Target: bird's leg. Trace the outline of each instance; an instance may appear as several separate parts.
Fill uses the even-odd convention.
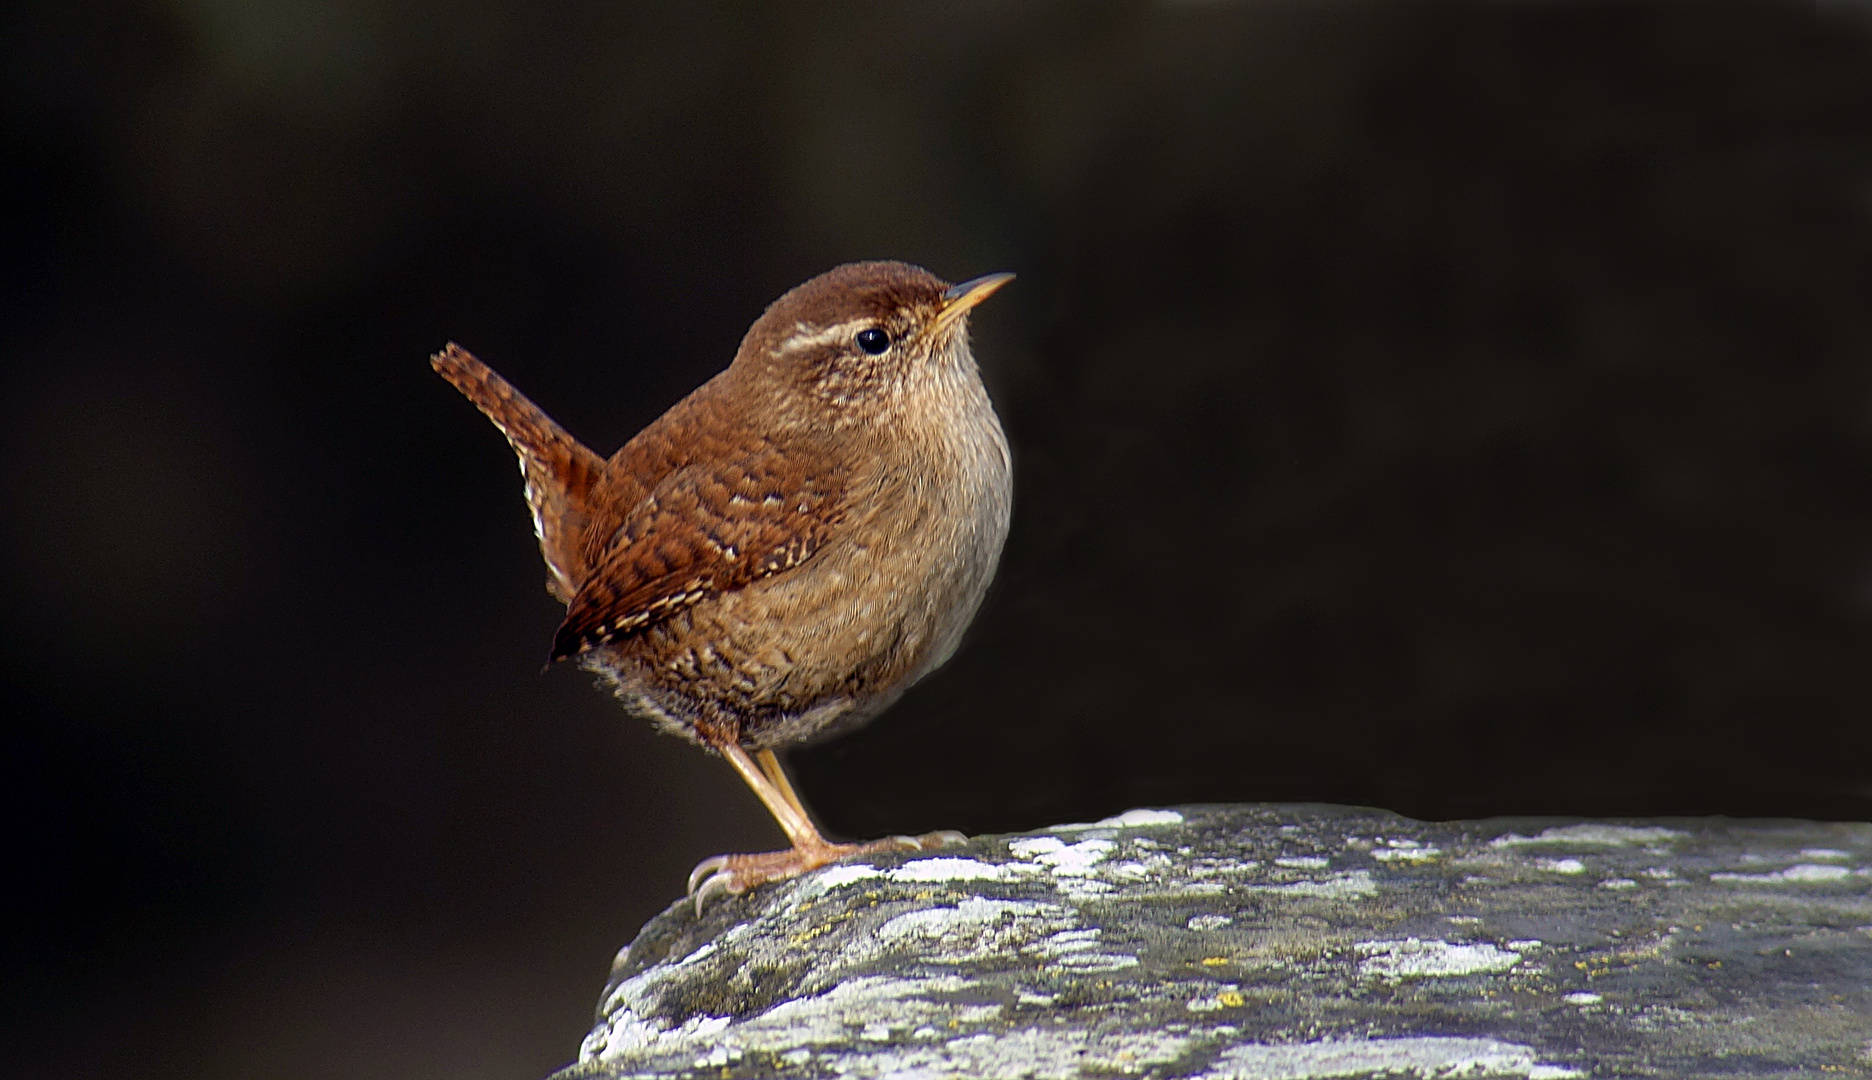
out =
[[[758,765],[738,743],[729,740],[715,747],[759,797],[794,845],[785,851],[715,856],[699,864],[690,876],[690,891],[695,897],[698,913],[706,899],[715,892],[737,894],[758,885],[788,879],[851,855],[887,850],[918,850],[961,841],[960,834],[949,832],[934,833],[918,838],[898,836],[862,844],[837,844],[826,840],[805,812],[772,751],[759,751],[761,761]]]
[[[761,766],[757,766],[744,749],[732,741],[718,749],[768,808],[797,849],[813,849],[829,846],[829,842],[824,839],[791,792],[791,785],[782,777],[777,783]],[[770,752],[761,751],[765,757],[771,758]]]
[[[770,749],[761,749],[753,755],[761,770],[773,784],[777,787],[788,803],[803,815],[807,813],[774,751]]]

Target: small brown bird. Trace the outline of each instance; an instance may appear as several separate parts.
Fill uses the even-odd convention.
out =
[[[785,293],[751,326],[730,366],[682,400],[606,460],[584,446],[480,361],[452,343],[431,363],[502,430],[518,455],[551,592],[569,607],[550,653],[600,674],[628,710],[722,755],[768,807],[794,846],[785,852],[718,856],[699,865],[689,884],[697,898],[787,878],[856,852],[947,843],[956,833],[837,845],[820,835],[773,752],[869,720],[952,654],[985,593],[1008,530],[1011,502],[1010,452],[968,344],[968,312],[1014,276],[997,273],[952,286],[922,269],[893,261],[840,266]]]

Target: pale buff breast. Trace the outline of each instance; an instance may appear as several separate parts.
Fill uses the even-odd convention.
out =
[[[962,411],[968,422],[920,425],[915,415],[901,418],[891,437],[926,440],[928,466],[912,472],[865,466],[855,474],[848,512],[832,542],[801,567],[698,605],[666,626],[645,632],[626,668],[613,677],[622,698],[672,731],[691,736],[697,719],[732,720],[750,747],[789,744],[847,729],[873,716],[954,652],[986,591],[1010,524],[1011,486],[1008,445],[971,365],[968,381],[923,400]],[[714,700],[692,697],[704,685]]]

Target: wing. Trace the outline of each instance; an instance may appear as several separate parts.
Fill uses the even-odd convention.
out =
[[[518,456],[535,531],[550,574],[549,588],[562,602],[571,600],[591,568],[582,541],[590,529],[592,510],[590,495],[603,474],[606,464],[489,367],[452,342],[432,358],[432,367],[470,400],[503,432]]]
[[[751,446],[700,455],[666,475],[612,533],[589,577],[570,602],[567,618],[556,635],[552,659],[559,660],[641,631],[708,597],[744,587],[763,578],[788,571],[810,559],[827,542],[843,515],[846,477],[835,467],[810,476],[788,468],[788,457],[770,443],[754,439]],[[654,437],[643,451],[655,454]]]

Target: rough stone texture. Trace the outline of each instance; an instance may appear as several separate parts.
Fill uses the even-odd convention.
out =
[[[685,901],[653,920],[620,958],[579,1062],[557,1077],[1112,1077],[1288,1078],[1386,1076],[1872,1076],[1872,825],[1696,819],[1621,824],[1512,820],[1426,824],[1375,811],[1319,806],[1239,806],[1135,811],[1100,823],[979,839],[936,855],[872,856],[711,905],[700,918]]]

